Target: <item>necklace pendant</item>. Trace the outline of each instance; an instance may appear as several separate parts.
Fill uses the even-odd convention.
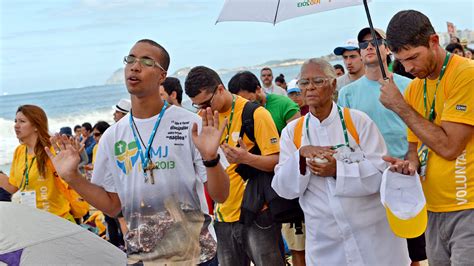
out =
[[[145,169],[145,174],[148,170],[150,173],[149,178],[150,176],[150,182],[152,185],[155,184],[155,176],[153,174],[153,169],[155,169],[155,165],[151,160],[147,162],[149,163],[148,164],[146,168]],[[148,175],[146,176],[148,177]],[[148,178],[147,179],[148,182]]]
[[[148,164],[146,169],[149,171],[150,175],[149,174],[150,178],[150,183],[153,184],[155,183],[153,171],[155,167],[154,163],[150,160]]]

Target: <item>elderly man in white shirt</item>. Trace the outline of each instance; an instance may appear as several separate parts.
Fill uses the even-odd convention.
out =
[[[306,225],[306,264],[314,265],[409,265],[410,261],[408,256],[406,240],[396,237],[390,229],[384,208],[380,201],[380,188],[382,172],[388,166],[381,158],[388,153],[382,136],[373,121],[365,114],[356,110],[345,110],[333,103],[332,96],[336,88],[336,75],[331,65],[324,60],[311,59],[303,64],[298,82],[306,102],[310,108],[310,112],[298,120],[291,121],[282,133],[280,143],[281,148],[279,162],[276,167],[272,186],[279,195],[285,198],[292,199],[299,197],[299,201],[304,212]]]

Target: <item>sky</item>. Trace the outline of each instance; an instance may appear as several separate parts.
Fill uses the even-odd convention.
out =
[[[225,0],[22,0],[0,0],[0,95],[101,85],[118,69],[123,66],[122,59],[137,40],[147,38],[155,40],[167,49],[171,57],[170,74],[183,67],[203,65],[216,69],[256,65],[272,60],[281,60],[291,58],[307,58],[330,54],[335,47],[356,36],[359,30],[368,25],[363,6],[349,7],[287,20],[275,25],[256,22],[225,22],[215,23]],[[428,16],[436,30],[446,32],[446,21],[453,22],[458,29],[474,29],[474,0],[372,0],[369,6],[374,26],[385,29],[391,17],[400,10],[409,9],[419,10]]]

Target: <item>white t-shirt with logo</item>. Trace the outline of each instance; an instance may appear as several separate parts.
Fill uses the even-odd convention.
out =
[[[107,191],[117,193],[122,205],[122,209],[129,231],[125,238],[129,258],[146,261],[163,262],[179,261],[197,264],[213,258],[216,253],[216,240],[205,198],[203,183],[207,182],[206,171],[200,154],[193,144],[191,131],[193,123],[201,124],[201,117],[180,107],[170,106],[164,113],[153,141],[150,154],[155,167],[154,172],[154,185],[149,180],[146,184],[140,156],[131,128],[129,113],[105,132],[100,141],[93,174],[92,182],[102,187]],[[143,154],[158,116],[145,119],[133,118],[142,140],[145,144],[141,143]]]

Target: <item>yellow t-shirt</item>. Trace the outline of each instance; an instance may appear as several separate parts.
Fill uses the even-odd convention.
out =
[[[240,216],[240,210],[245,188],[245,183],[241,176],[235,172],[237,164],[230,164],[226,171],[230,179],[230,189],[228,198],[223,204],[216,204],[215,213],[216,220],[222,222],[235,222],[239,220]],[[270,113],[262,107],[257,109],[254,113],[254,131],[255,139],[261,151],[261,155],[269,155],[279,153],[279,135]],[[237,146],[242,123],[242,111],[247,100],[239,96],[234,95],[236,99],[232,121],[230,121],[231,107],[227,112],[219,114],[219,120],[221,124],[228,117],[229,132],[226,128],[222,137],[221,142],[225,142],[226,135],[229,134],[228,144],[233,147]],[[249,150],[255,145],[244,135],[243,140]]]
[[[96,156],[97,150],[99,145],[98,144],[94,146],[92,154],[92,165],[96,164],[95,163]]]
[[[444,159],[430,149],[428,156],[426,179],[422,183],[427,203],[427,210],[434,212],[448,212],[474,208],[474,136],[472,136],[463,152],[456,160],[450,161]],[[461,123],[474,126],[474,61],[454,55],[448,63],[444,76],[440,82],[436,96],[435,109],[436,113],[435,124],[440,125],[442,121]],[[406,100],[417,112],[426,117],[423,96],[424,80],[416,79],[409,86],[405,93]],[[428,113],[432,103],[437,80],[427,80],[427,93]],[[408,128],[408,141],[417,143],[419,148],[422,142]]]
[[[46,167],[46,171],[45,176],[40,176],[37,165],[37,160],[33,160],[34,155],[27,155],[28,166],[29,170],[28,173],[29,178],[27,187],[25,187],[25,175],[24,175],[26,164],[25,166],[26,145],[20,145],[15,150],[9,178],[9,183],[19,188],[20,191],[29,191],[34,190],[36,193],[36,202],[37,208],[44,210],[62,217],[70,217],[70,206],[68,201],[57,188],[55,184],[55,177],[53,172],[54,170],[50,167]]]

